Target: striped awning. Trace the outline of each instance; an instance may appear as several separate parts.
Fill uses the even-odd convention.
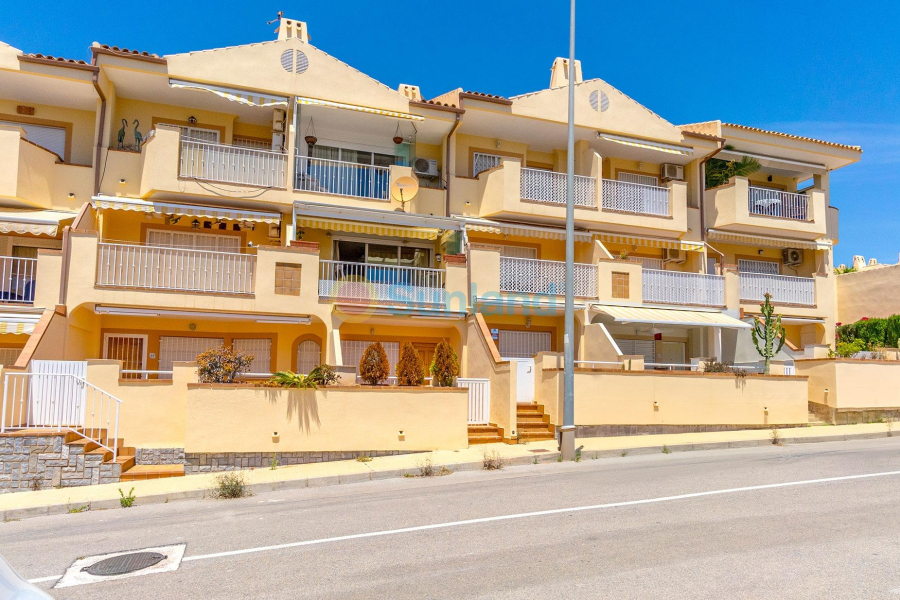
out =
[[[672,240],[661,238],[651,238],[609,233],[595,233],[594,235],[599,239],[604,242],[616,243],[628,245],[655,248],[676,249],[684,251],[698,252],[702,252],[704,248],[703,242],[699,242],[676,240]]]
[[[418,227],[408,227],[377,223],[370,223],[354,221],[298,216],[296,225],[301,228],[310,228],[344,232],[415,239],[436,240],[441,229]]]
[[[813,250],[824,250],[832,247],[832,241],[823,239],[815,240],[803,240],[782,238],[743,233],[728,232],[712,229],[708,230],[709,239],[744,245],[780,248],[797,248]]]
[[[316,105],[355,111],[415,121],[425,121],[424,117],[401,112],[374,108],[337,102],[306,97],[297,97],[297,103],[301,105]]]
[[[189,89],[209,92],[228,100],[251,106],[265,107],[278,106],[288,106],[288,97],[273,95],[255,91],[240,90],[218,86],[174,79],[169,79],[169,84],[171,88]]]
[[[92,200],[92,206],[96,209],[107,209],[164,214],[202,218],[265,223],[270,224],[279,224],[282,219],[281,213],[255,211],[236,208],[214,207],[175,204],[149,201],[131,198],[121,198],[102,196],[95,196]]]
[[[689,156],[693,155],[693,149],[688,147],[678,146],[618,135],[600,132],[598,132],[598,136],[602,139],[631,147],[653,150],[676,155]]]
[[[37,313],[30,314],[26,313],[0,313],[0,334],[15,334],[28,335],[32,334],[40,318],[41,314]]]
[[[740,329],[751,328],[750,324],[724,314],[720,312],[710,311],[698,311],[671,309],[595,305],[591,309],[612,317],[617,323],[628,324],[646,324],[677,325],[690,327],[705,326]]]
[[[471,231],[504,235],[510,235],[542,239],[565,240],[565,229],[559,228],[536,226],[518,223],[510,223],[480,219],[465,219],[464,226],[467,231]],[[590,242],[592,238],[590,232],[582,231],[575,231],[575,242]]]
[[[76,218],[76,213],[60,211],[39,211],[27,210],[5,209],[0,212],[0,233],[8,234],[8,233],[57,236],[60,222]]]

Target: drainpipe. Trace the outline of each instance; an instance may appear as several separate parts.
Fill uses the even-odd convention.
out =
[[[706,163],[724,149],[725,145],[725,141],[719,141],[719,147],[714,152],[702,159],[699,165],[700,193],[699,200],[701,235],[701,241],[708,247],[706,244],[707,235],[705,215],[705,171]],[[708,269],[705,263],[702,267],[705,274]]]
[[[105,132],[105,117],[107,102],[106,98],[99,84],[99,71],[95,71],[92,76],[92,82],[95,89],[101,100],[99,123],[96,152],[95,153],[94,168],[95,174],[94,195],[98,195],[100,190],[100,180],[101,174],[100,159],[102,151],[102,144]],[[93,62],[96,63],[96,54]]]
[[[445,193],[445,216],[450,217],[450,199],[451,175],[449,172],[451,149],[451,138],[461,123],[461,117],[460,113],[456,113],[456,119],[447,137],[447,147],[445,155],[445,172],[446,176]]]

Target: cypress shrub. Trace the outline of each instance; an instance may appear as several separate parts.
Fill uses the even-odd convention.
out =
[[[458,357],[453,348],[445,339],[437,345],[430,368],[430,371],[433,377],[433,385],[441,387],[452,387],[454,378],[459,375],[459,364]]]
[[[364,383],[371,385],[377,385],[389,377],[390,371],[390,364],[383,346],[378,342],[374,342],[367,347],[360,360],[358,367],[359,374]]]
[[[398,385],[405,386],[420,386],[424,381],[424,364],[419,353],[409,341],[403,343],[400,350],[400,354],[396,369],[396,373],[398,380]]]
[[[900,315],[893,315],[887,318],[864,318],[857,322],[838,326],[836,331],[838,343],[848,344],[858,340],[864,344],[864,349],[871,349],[881,347],[893,347],[897,344],[900,337]]]

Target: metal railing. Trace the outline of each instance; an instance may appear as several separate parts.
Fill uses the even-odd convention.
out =
[[[7,257],[0,257],[0,302],[19,304],[32,304],[34,300],[34,291],[36,280],[37,259],[33,258]]]
[[[749,201],[749,212],[755,215],[772,216],[805,221],[809,219],[809,195],[750,186],[748,191]]]
[[[641,214],[660,216],[669,216],[670,212],[669,205],[669,188],[613,180],[604,179],[602,183],[602,209],[613,210]]]
[[[219,144],[192,139],[181,139],[180,176],[188,178],[261,187],[284,188],[286,179],[287,154],[251,148]]]
[[[364,301],[374,303],[399,303],[419,305],[444,305],[444,293],[445,271],[441,269],[375,265],[375,264],[322,260],[320,264],[319,285],[319,297],[337,300]]]
[[[465,388],[468,390],[468,424],[477,425],[487,425],[490,421],[490,380],[479,378],[458,378],[456,380],[456,387]]]
[[[98,246],[96,285],[123,288],[133,288],[237,294],[253,294],[256,259],[256,255],[191,249],[148,246],[101,242]]]
[[[684,272],[642,269],[642,284],[643,302],[678,305],[725,306],[725,288],[723,276]]]
[[[389,200],[388,191],[390,180],[390,167],[369,165],[326,159],[297,156],[295,160],[295,176],[294,186],[295,190],[325,193],[329,194],[385,200]]]
[[[112,453],[115,461],[118,449],[118,435],[119,407],[123,401],[88,382],[83,378],[72,374],[16,373],[9,372],[4,379],[2,410],[0,414],[0,433],[16,429],[45,428],[73,432],[96,443]]]
[[[787,276],[744,272],[739,274],[740,278],[740,300],[745,301],[757,301],[762,302],[766,293],[772,294],[772,302],[806,306],[812,306],[816,305],[815,282],[814,278]]]
[[[500,257],[500,291],[535,294],[565,295],[565,262],[511,257]],[[597,265],[577,263],[574,266],[574,295],[578,297],[597,298]]]
[[[539,202],[566,205],[567,174],[540,169],[522,168],[520,178],[520,198]],[[595,178],[576,175],[574,179],[574,206],[596,207]]]

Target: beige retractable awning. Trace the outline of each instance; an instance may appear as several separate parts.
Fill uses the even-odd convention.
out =
[[[704,247],[704,243],[699,241],[685,241],[674,239],[652,238],[609,233],[595,233],[594,235],[603,242],[619,243],[629,245],[633,245],[656,248],[679,249],[683,251],[702,252]]]
[[[385,224],[310,217],[297,217],[297,226],[301,228],[307,227],[311,228],[362,234],[398,237],[415,239],[434,240],[439,236],[440,229],[420,227],[413,227]]]
[[[742,321],[719,312],[711,311],[698,311],[671,309],[595,305],[591,309],[612,317],[617,323],[630,324],[636,323],[643,324],[677,325],[693,327],[702,326],[742,329],[751,327],[751,325]]]
[[[279,96],[257,91],[240,90],[231,88],[181,80],[173,79],[169,79],[169,83],[170,87],[175,88],[188,89],[209,92],[233,102],[237,102],[250,106],[266,107],[277,106],[288,106],[288,98],[284,96]]]
[[[633,147],[658,151],[670,154],[689,156],[693,155],[693,149],[688,147],[679,146],[624,136],[600,132],[598,134],[600,138],[620,144]]]
[[[316,105],[342,109],[403,119],[414,121],[425,121],[424,117],[401,112],[349,104],[338,102],[301,96],[297,98],[297,103],[301,105]]]
[[[828,240],[805,240],[781,238],[768,236],[757,235],[746,233],[739,233],[710,229],[708,232],[709,239],[745,245],[781,248],[797,248],[813,250],[822,250],[830,248],[833,244]]]
[[[41,316],[40,313],[29,314],[27,313],[0,313],[0,334],[17,334],[28,335],[32,334]]]
[[[478,218],[458,217],[464,220],[464,226],[466,230],[471,231],[544,239],[565,240],[565,229],[517,223],[504,222]],[[592,233],[576,230],[574,240],[580,242],[590,242]]]
[[[139,199],[96,196],[92,200],[92,206],[97,209],[109,209],[175,215],[203,218],[278,224],[282,219],[281,213],[256,211],[239,208],[214,207],[176,204],[148,201]]]
[[[61,211],[41,211],[6,209],[0,211],[0,233],[9,233],[56,236],[61,222],[73,219],[78,215],[74,213]]]

